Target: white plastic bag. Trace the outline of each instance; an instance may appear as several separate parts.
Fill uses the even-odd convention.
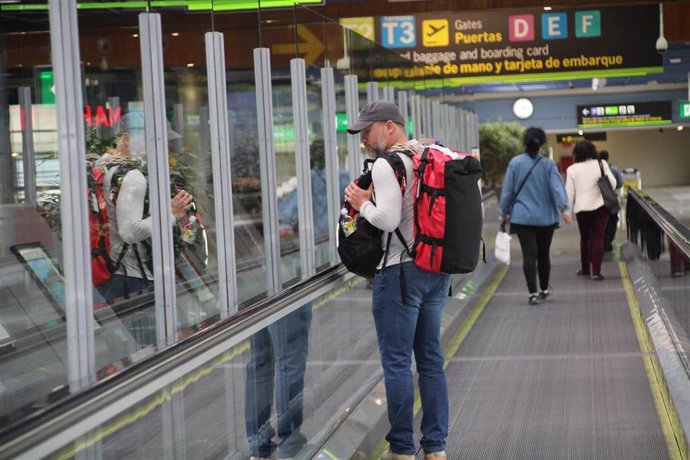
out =
[[[507,232],[499,230],[496,236],[495,243],[495,256],[497,260],[504,263],[508,265],[510,264],[510,242],[512,238]]]

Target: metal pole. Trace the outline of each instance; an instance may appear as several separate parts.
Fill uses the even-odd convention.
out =
[[[351,126],[357,118],[359,110],[359,97],[357,85],[357,75],[347,75],[344,77],[345,91],[345,97],[347,121],[347,125]],[[360,143],[360,134],[353,135],[347,134],[348,169],[352,179],[357,178],[361,173],[362,165]]]
[[[403,90],[398,92],[398,105],[400,110],[403,117],[404,128],[406,136],[409,137],[410,135],[408,128],[409,110],[408,95],[406,91]]]
[[[293,117],[295,140],[295,159],[298,184],[297,192],[298,198],[299,234],[300,246],[301,275],[304,280],[316,273],[314,232],[310,166],[310,154],[308,140],[308,116],[305,61],[301,58],[293,58],[290,63],[291,75],[291,84],[293,99]]]
[[[366,83],[367,97],[367,103],[371,102],[380,100],[379,96],[378,83],[374,81],[373,81]]]
[[[112,123],[111,127],[113,136],[119,134],[120,130],[120,125],[121,113],[119,97],[108,97],[108,108],[111,114],[113,114],[112,119]]]
[[[173,105],[173,122],[174,130],[181,135],[184,136],[184,111],[183,104],[178,103]],[[182,153],[183,149],[183,139],[177,139],[174,141],[175,151],[177,153]]]
[[[88,208],[85,162],[85,138],[83,118],[82,80],[80,63],[76,0],[50,0],[49,11],[51,46],[55,79],[56,113],[58,124],[58,147],[60,163],[61,216],[63,232],[64,272],[69,390],[75,392],[92,384],[95,380],[93,300],[89,241]]]
[[[222,318],[237,312],[237,282],[235,264],[235,253],[233,215],[233,202],[231,182],[230,140],[228,117],[224,39],[221,32],[207,32],[205,36],[206,48],[209,108],[201,113],[208,113],[208,116],[202,116],[202,121],[208,117],[210,128],[210,139],[206,142],[210,143],[214,176],[220,180],[213,180],[215,200],[214,200],[216,220],[218,274],[219,280],[218,305]],[[202,139],[207,137],[205,125],[201,128]]]
[[[327,205],[328,219],[334,219],[339,209],[340,199],[337,147],[336,118],[335,115],[336,111],[335,88],[333,68],[329,67],[321,68],[322,96],[322,107],[325,165],[325,176],[327,179],[327,192],[328,196]],[[339,260],[337,249],[337,237],[335,225],[329,225],[329,258],[331,265],[337,264]]]
[[[438,139],[442,139],[443,134],[441,131],[442,126],[441,125],[441,105],[440,101],[436,100],[434,101],[430,101],[429,105],[430,107],[431,115],[430,119],[432,120],[431,127],[432,125],[431,133],[433,138]]]
[[[158,275],[154,277],[157,340],[159,349],[171,344],[176,340],[177,322],[175,264],[172,232],[173,220],[170,210],[170,177],[168,155],[167,123],[165,105],[165,90],[162,47],[161,14],[153,13],[140,13],[139,18],[145,124],[145,132],[152,225],[152,255],[154,272]]]
[[[24,192],[24,202],[31,205],[34,201],[36,196],[36,174],[33,135],[32,114],[31,87],[20,87],[18,91],[20,111],[20,115],[23,121],[22,138],[22,158],[23,170]]]
[[[393,103],[397,102],[395,100],[395,88],[391,86],[387,86],[383,88],[383,99],[389,102]]]
[[[254,48],[254,60],[258,123],[263,215],[263,228],[264,244],[267,279],[267,291],[269,295],[278,292],[282,286],[280,275],[280,247],[278,221],[276,172],[273,133],[272,86],[271,81],[270,52],[268,48]]]

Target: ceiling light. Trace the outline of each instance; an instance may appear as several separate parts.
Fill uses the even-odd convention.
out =
[[[138,38],[139,36],[139,34],[137,33],[135,33],[133,34],[132,35],[133,38]]]
[[[680,131],[681,131],[685,128],[682,126],[677,126],[677,130]]]
[[[174,32],[170,34],[174,37],[176,37],[180,35],[180,33],[178,32]]]
[[[195,64],[193,63],[188,63],[186,66],[189,68],[191,68],[195,66]]]
[[[542,8],[546,11],[551,11],[552,9],[553,8],[549,6],[545,6]]]
[[[578,135],[582,136],[584,134],[582,130],[579,130],[578,133]]]

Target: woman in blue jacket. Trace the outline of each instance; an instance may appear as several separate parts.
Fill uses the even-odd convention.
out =
[[[546,140],[545,132],[540,128],[531,127],[525,131],[524,138],[526,152],[516,156],[510,161],[505,176],[499,206],[499,219],[504,220],[510,219],[510,232],[518,236],[523,254],[523,269],[529,293],[528,304],[537,304],[546,299],[552,292],[549,282],[550,276],[550,248],[554,231],[559,225],[561,213],[566,224],[571,222],[568,200],[563,180],[554,162],[539,153]],[[539,288],[537,284],[537,275],[539,280]]]

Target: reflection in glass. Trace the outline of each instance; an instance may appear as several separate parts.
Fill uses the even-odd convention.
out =
[[[245,391],[245,423],[250,455],[254,457],[267,458],[276,450],[278,458],[294,458],[308,440],[301,431],[303,422],[304,383],[309,343],[309,330],[312,318],[312,305],[308,303],[256,333],[250,339],[250,359],[247,365],[247,373]],[[271,417],[275,396],[275,424],[272,424]],[[277,442],[273,439],[277,434]]]
[[[68,393],[64,284],[62,261],[59,194],[61,174],[58,158],[55,97],[51,89],[53,77],[48,18],[47,11],[37,12],[1,12],[0,17],[0,107],[0,259],[0,375],[0,426],[7,426]]]

